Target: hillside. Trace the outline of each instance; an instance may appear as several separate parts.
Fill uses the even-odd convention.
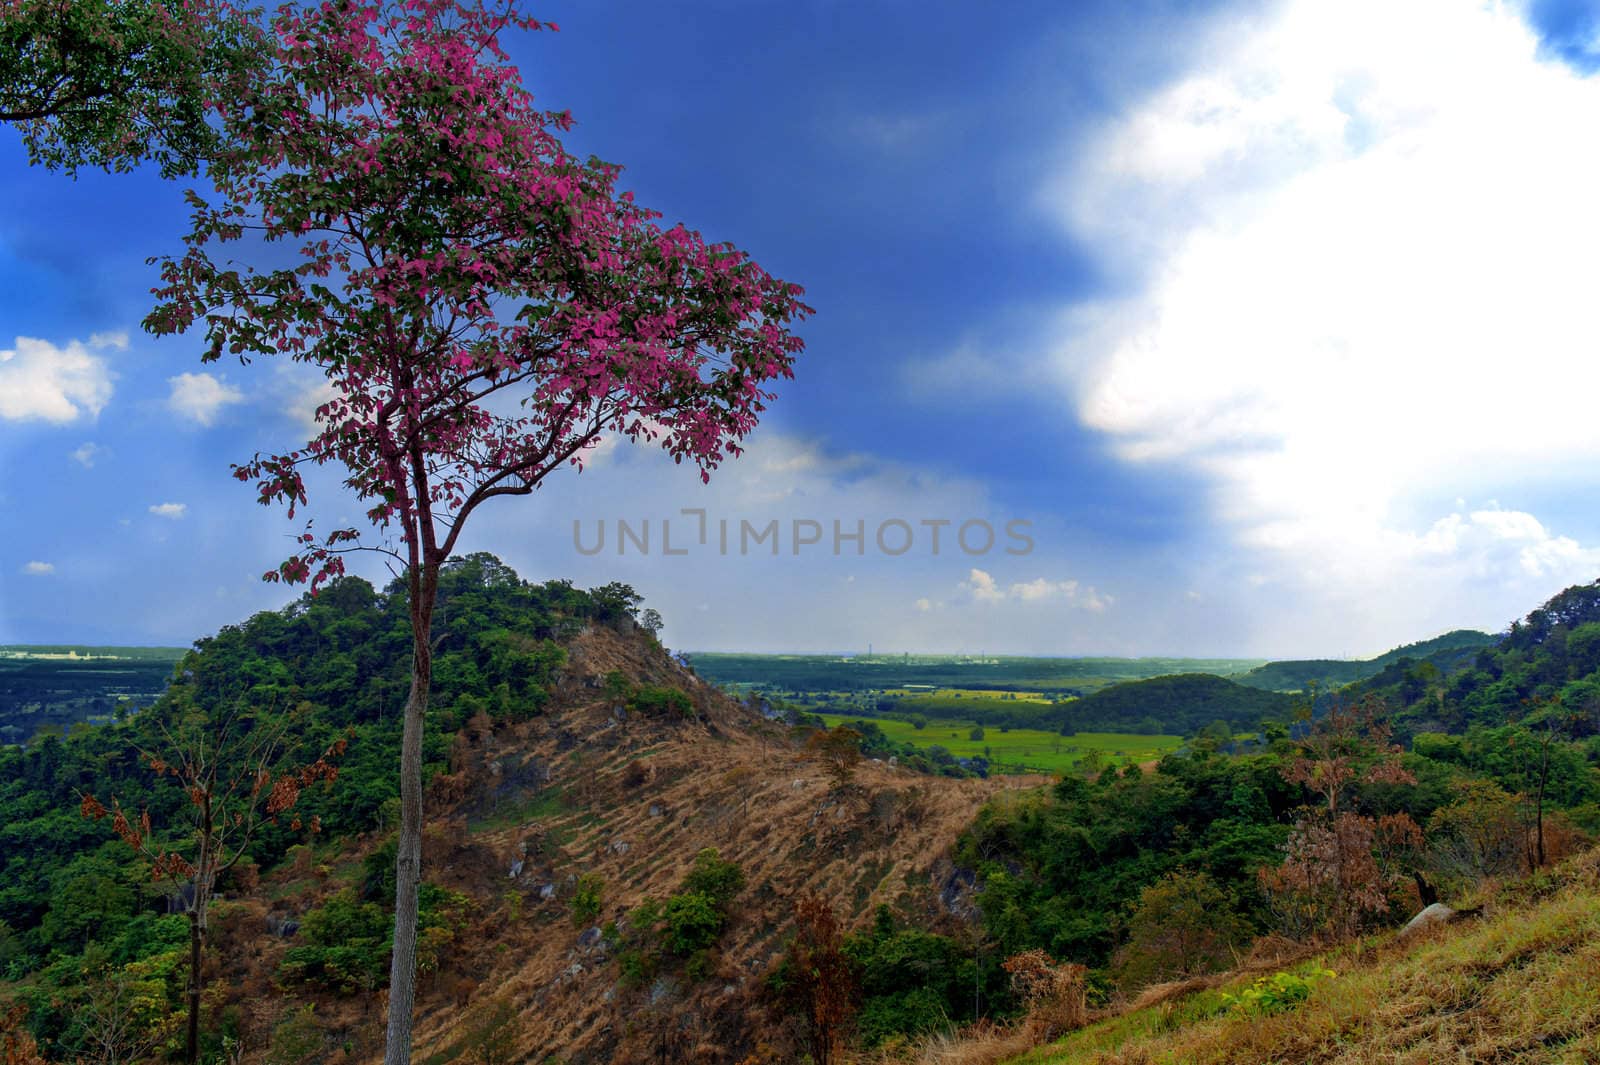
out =
[[[1273,661],[1233,677],[1240,684],[1272,691],[1289,692],[1305,691],[1313,685],[1322,690],[1335,689],[1370,678],[1404,659],[1432,662],[1443,674],[1450,674],[1469,665],[1477,651],[1494,645],[1497,638],[1474,630],[1454,630],[1434,638],[1407,644],[1366,660],[1321,659]]]
[[[549,711],[537,721],[471,743],[461,769],[435,783],[436,794],[458,796],[441,820],[449,845],[447,885],[488,901],[509,888],[522,896],[526,925],[499,929],[492,958],[474,957],[449,976],[472,984],[453,993],[479,1001],[486,992],[511,1004],[522,1052],[558,1048],[572,1062],[650,1060],[670,1049],[672,1060],[738,1060],[767,1016],[758,981],[792,932],[792,899],[811,890],[833,900],[847,924],[859,924],[881,903],[936,920],[948,848],[984,801],[1004,787],[1036,783],[932,780],[870,763],[858,770],[857,790],[846,797],[775,728],[687,673],[647,641],[600,628],[578,637]],[[642,987],[620,988],[615,964],[594,929],[676,889],[695,854],[707,846],[738,865],[747,877],[711,977],[697,983],[670,974]],[[599,680],[614,669],[639,682],[670,686],[691,693],[697,716],[691,721],[616,712],[616,700],[599,690]],[[448,1048],[472,1033],[453,996],[436,994],[425,1002],[418,1029],[424,1055]],[[583,927],[573,927],[571,891],[581,876],[598,876],[604,884],[601,912]],[[505,875],[520,857],[526,860],[519,877]]]
[[[765,979],[793,933],[795,899],[810,891],[826,899],[846,930],[870,925],[879,906],[914,926],[918,944],[949,954],[935,930],[959,931],[971,917],[970,882],[949,863],[950,847],[990,797],[1041,778],[943,780],[866,759],[844,781],[779,725],[693,675],[629,618],[619,585],[584,593],[563,584],[527,585],[484,555],[453,564],[440,596],[452,625],[440,648],[431,736],[417,1061],[470,1061],[491,1041],[513,1060],[738,1062],[762,1040],[783,1045],[792,1026],[767,992]],[[348,738],[338,780],[307,790],[289,823],[264,828],[243,871],[225,881],[211,915],[206,1028],[243,1047],[242,1062],[368,1062],[380,1059],[392,870],[393,739],[404,601],[347,580],[323,593],[205,639],[183,664],[192,695],[173,695],[132,721],[0,754],[0,1004],[16,997],[29,1007],[29,1026],[55,1061],[94,1040],[98,1011],[115,988],[136,989],[147,1004],[136,1028],[161,1046],[182,1009],[184,919],[145,886],[150,874],[105,826],[78,816],[78,787],[118,795],[128,809],[150,809],[155,829],[177,818],[182,798],[137,765],[131,748],[177,704],[250,677],[260,698],[302,702],[312,745]],[[741,879],[710,925],[679,924],[673,905],[708,848]],[[664,924],[642,918],[650,900],[668,905]],[[699,937],[693,950],[670,946],[678,932]]]
[[[1266,957],[1250,970],[1151,989],[1136,1006],[1085,1027],[1057,1043],[1012,1059],[1018,1065],[1268,1065],[1290,1061],[1307,1065],[1354,1065],[1379,1062],[1412,1065],[1447,1062],[1591,1063],[1600,1058],[1600,902],[1600,850],[1592,850],[1530,880],[1514,882],[1486,896],[1481,915],[1410,935],[1389,932],[1322,955],[1277,963]],[[1285,971],[1308,978],[1311,993],[1303,1003],[1252,1011],[1231,1008],[1225,994],[1237,997],[1265,975]],[[988,1060],[977,1043],[951,1059],[971,1063]]]

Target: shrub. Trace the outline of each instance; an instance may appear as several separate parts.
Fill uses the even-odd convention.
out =
[[[709,955],[727,924],[729,903],[745,885],[745,876],[737,864],[723,860],[715,848],[700,851],[679,892],[665,899],[647,899],[631,913],[632,941],[618,955],[624,981],[635,984],[653,975],[666,960],[673,959],[685,962],[685,973],[692,981],[711,973],[713,958]]]
[[[693,866],[683,881],[683,886],[686,891],[706,894],[719,907],[725,907],[745,886],[745,877],[742,870],[736,863],[722,859],[718,850],[714,848],[706,848],[697,853]]]
[[[599,916],[603,902],[603,893],[604,881],[598,874],[586,873],[579,878],[572,904],[572,917],[574,926],[580,928],[590,924]]]
[[[1236,995],[1226,993],[1222,996],[1230,1011],[1239,1014],[1268,1015],[1284,1012],[1297,1006],[1308,998],[1316,982],[1336,975],[1333,970],[1322,969],[1313,971],[1303,976],[1287,972],[1282,972],[1257,978],[1250,986]]]
[[[693,703],[685,693],[675,688],[646,684],[634,690],[629,700],[629,708],[640,713],[650,714],[675,713],[684,718],[694,717],[695,713]]]

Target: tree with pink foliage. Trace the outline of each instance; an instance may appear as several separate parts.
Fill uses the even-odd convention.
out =
[[[305,505],[307,468],[335,463],[384,540],[367,544],[356,527],[298,534],[296,552],[265,578],[318,585],[341,572],[351,550],[386,551],[404,568],[412,627],[412,683],[405,708],[400,775],[402,805],[386,1063],[409,1063],[422,825],[421,744],[431,679],[431,631],[438,576],[473,511],[492,498],[530,494],[557,468],[575,466],[607,432],[655,443],[708,476],[748,435],[803,345],[791,328],[809,313],[798,287],[770,276],[744,253],[679,226],[665,227],[617,187],[619,167],[568,155],[558,137],[572,123],[568,114],[538,110],[498,41],[507,26],[540,29],[538,21],[460,0],[334,0],[317,7],[285,7],[274,20],[270,67],[238,97],[215,102],[223,146],[208,169],[215,195],[192,194],[193,226],[182,255],[162,260],[158,304],[144,324],[158,335],[204,328],[208,360],[282,355],[318,368],[331,387],[313,436],[302,448],[257,456],[233,468],[265,504]]]

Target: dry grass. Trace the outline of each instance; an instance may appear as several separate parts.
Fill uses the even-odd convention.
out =
[[[1390,937],[1333,952],[1301,967],[1332,968],[1338,976],[1321,981],[1303,1006],[1272,1016],[1239,1016],[1229,1011],[1217,985],[1182,994],[1154,995],[1139,1008],[1088,1027],[1057,1043],[1013,1058],[1019,1065],[1301,1065],[1434,1065],[1438,1063],[1549,1063],[1555,1065],[1600,1062],[1600,851],[1593,851],[1529,882],[1507,888],[1490,903],[1487,916],[1398,941]],[[973,1062],[993,1060],[979,1047]],[[1228,987],[1235,990],[1247,981],[1237,976]],[[943,1061],[966,1064],[953,1052]]]

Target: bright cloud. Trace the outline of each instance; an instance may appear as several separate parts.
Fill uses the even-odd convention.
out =
[[[1532,515],[1490,508],[1438,517],[1427,501],[1454,495],[1480,500],[1508,494],[1531,469],[1554,474],[1600,461],[1591,403],[1600,389],[1600,346],[1592,312],[1600,281],[1600,140],[1587,134],[1600,122],[1600,83],[1540,57],[1539,42],[1512,6],[1430,1],[1398,5],[1362,0],[1336,6],[1307,0],[1221,26],[1207,64],[1136,107],[1081,150],[1082,165],[1046,190],[1066,226],[1098,248],[1125,295],[1074,311],[1062,358],[1084,423],[1109,435],[1124,461],[1174,463],[1214,479],[1217,515],[1245,546],[1295,561],[1276,577],[1311,586],[1345,578],[1364,587],[1428,572],[1546,578],[1593,579],[1597,552],[1549,531]]]
[[[12,349],[0,350],[0,419],[21,421],[34,419],[61,424],[72,422],[85,414],[96,418],[112,396],[114,376],[103,359],[92,352],[107,347],[126,347],[125,336],[96,334],[87,345],[73,339],[62,348],[42,339],[17,336]]]
[[[1056,601],[1098,613],[1108,608],[1114,601],[1112,597],[1098,592],[1092,587],[1081,586],[1077,580],[1051,581],[1041,577],[1025,582],[1018,582],[1002,587],[989,572],[974,567],[960,587],[979,602],[994,603],[1009,600],[1030,603]]]
[[[164,502],[159,504],[155,504],[148,507],[148,512],[155,516],[171,520],[181,519],[186,513],[188,504],[173,502]]]
[[[97,458],[105,454],[104,448],[92,442],[86,442],[70,452],[70,457],[86,468],[92,468]]]
[[[44,576],[53,574],[55,570],[54,564],[42,561],[30,561],[22,567],[22,574],[33,576]]]
[[[168,379],[170,388],[167,405],[175,413],[205,427],[212,426],[223,408],[244,401],[244,393],[208,373],[183,373]]]

